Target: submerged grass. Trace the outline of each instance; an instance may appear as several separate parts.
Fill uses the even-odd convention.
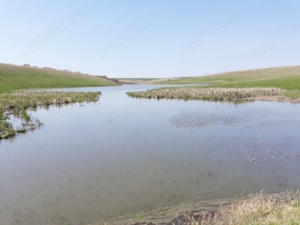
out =
[[[169,88],[155,89],[147,91],[133,92],[128,92],[127,94],[132,97],[143,98],[152,98],[161,99],[165,98],[170,99],[199,100],[222,101],[233,101],[250,100],[258,96],[278,96],[282,98],[286,96],[286,91],[278,88],[209,88],[189,87],[184,88]],[[291,96],[293,92],[289,92]],[[295,97],[299,93],[295,94]]]
[[[14,92],[10,93],[0,94],[0,139],[5,139],[14,137],[18,133],[24,133],[30,130],[33,130],[42,126],[42,123],[38,119],[34,119],[29,115],[28,110],[35,110],[40,107],[48,107],[51,105],[58,105],[60,106],[65,104],[86,102],[97,101],[99,98],[100,92],[27,92]],[[12,123],[10,121],[10,115],[20,119],[22,124],[20,128],[14,128]]]

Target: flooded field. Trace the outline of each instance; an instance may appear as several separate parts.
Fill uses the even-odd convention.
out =
[[[37,117],[45,124],[42,128],[26,135],[21,135],[10,141],[2,141],[0,145],[0,225],[21,224],[84,224],[88,222],[104,221],[108,218],[123,214],[154,209],[159,206],[170,204],[178,204],[183,202],[237,197],[257,192],[263,189],[271,193],[300,188],[300,139],[299,135],[300,125],[300,105],[289,103],[267,102],[260,101],[243,103],[134,99],[127,96],[126,92],[153,88],[158,86],[127,85],[120,87],[90,88],[72,89],[79,91],[101,91],[102,95],[97,103],[78,104],[61,107],[52,107],[32,112],[32,117]]]

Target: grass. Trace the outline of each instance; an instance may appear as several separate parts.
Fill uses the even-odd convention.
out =
[[[194,220],[194,224],[227,225],[249,225],[247,224],[256,225],[295,225],[300,224],[300,202],[299,195],[292,197],[290,195],[285,198],[281,198],[273,196],[268,197],[262,193],[255,195],[250,198],[243,201],[237,201],[232,203],[228,210],[225,210],[218,213],[213,217],[204,219],[199,219],[191,218],[191,220]]]
[[[285,90],[277,88],[210,88],[188,87],[183,88],[167,88],[155,89],[146,91],[134,92],[128,92],[127,94],[132,97],[142,98],[171,99],[198,100],[221,101],[233,101],[254,100],[255,97],[260,96],[274,96],[284,98],[287,93],[291,94],[296,98],[298,93],[300,96],[300,92],[287,92]]]
[[[0,110],[0,141],[1,139],[5,139],[11,137],[12,137],[16,134],[16,130],[14,130],[12,124],[8,122],[9,117],[7,113],[6,113],[2,110]]]
[[[31,110],[35,110],[42,107],[48,107],[51,105],[61,105],[79,102],[97,101],[101,93],[99,92],[78,93],[62,92],[36,92],[16,91],[21,89],[44,88],[82,87],[101,86],[114,86],[118,84],[110,80],[84,74],[67,71],[57,70],[49,68],[39,68],[27,66],[19,66],[3,64],[0,64],[0,139],[6,139],[15,137],[19,133],[24,133],[28,131],[36,129],[42,126],[42,123],[37,119],[32,118],[28,111]],[[11,121],[11,117],[17,118],[21,120],[21,127],[14,127]]]
[[[159,78],[116,78],[119,80],[137,80],[146,81],[150,81],[158,79]]]
[[[293,66],[289,67],[282,67],[262,69],[251,70],[231,72],[205,76],[197,77],[182,78],[178,79],[172,79],[168,81],[160,82],[162,84],[209,84],[213,87],[270,87],[275,87],[287,90],[300,90],[300,66]]]
[[[268,195],[262,191],[261,192],[247,197],[243,199],[227,200],[220,204],[219,209],[210,210],[203,208],[199,208],[199,205],[177,205],[161,209],[168,211],[170,208],[170,212],[165,214],[157,213],[157,210],[153,210],[142,214],[125,215],[110,219],[105,222],[97,222],[91,224],[98,225],[103,224],[107,225],[118,224],[124,224],[139,225],[150,224],[154,225],[163,224],[170,225],[174,224],[191,225],[300,225],[300,198],[299,191]],[[175,218],[173,217],[173,213],[175,214]],[[159,223],[154,222],[159,220]],[[126,222],[130,220],[132,222]]]
[[[168,81],[160,82],[160,84],[207,84],[207,86],[195,87],[182,87],[164,88],[141,92],[129,92],[128,95],[133,97],[150,98],[154,98],[161,99],[159,98],[182,99],[217,100],[225,101],[248,100],[252,98],[264,96],[264,99],[270,100],[272,99],[266,97],[275,96],[275,93],[266,90],[277,90],[277,100],[299,100],[300,98],[300,66],[296,66],[292,67],[283,67],[252,70],[231,72],[200,77],[193,77],[173,79]]]
[[[103,86],[114,86],[118,84],[109,80],[94,76],[78,73],[66,71],[51,69],[40,68],[21,66],[10,65],[4,64],[0,64],[0,93],[6,93],[15,90],[19,89],[38,88],[49,88],[72,87],[80,87]]]
[[[42,123],[37,119],[32,118],[28,112],[28,110],[36,110],[42,107],[48,107],[51,105],[61,105],[74,103],[79,102],[84,102],[97,101],[99,98],[100,92],[14,92],[12,93],[5,93],[0,94],[0,139],[6,139],[15,137],[19,133],[24,133],[28,131],[36,129],[42,126]],[[13,116],[21,120],[21,127],[15,128],[11,122],[10,117]]]

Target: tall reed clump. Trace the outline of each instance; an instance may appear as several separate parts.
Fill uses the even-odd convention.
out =
[[[42,123],[37,119],[33,119],[28,112],[28,110],[35,110],[42,107],[48,107],[51,105],[57,105],[59,106],[67,104],[97,101],[99,98],[100,92],[16,92],[10,93],[0,94],[0,139],[5,139],[13,137],[18,133],[24,133],[30,130],[33,130],[42,126]],[[11,115],[21,120],[21,127],[15,129],[10,119]]]
[[[209,88],[189,87],[184,88],[169,88],[155,89],[146,91],[134,92],[128,92],[127,94],[132,97],[143,98],[149,98],[164,99],[162,98],[171,99],[182,99],[186,100],[193,99],[197,100],[224,101],[230,101],[247,100],[253,98],[257,96],[284,96],[285,90],[277,88]]]

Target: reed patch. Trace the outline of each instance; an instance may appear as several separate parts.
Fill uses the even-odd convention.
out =
[[[254,100],[255,97],[264,96],[281,97],[285,97],[285,90],[278,88],[210,88],[188,87],[183,88],[168,88],[154,89],[146,91],[132,92],[128,92],[127,94],[132,97],[141,98],[147,98],[152,99],[150,98],[163,99],[173,99],[196,100],[223,101],[245,101]]]
[[[6,139],[14,137],[17,133],[26,133],[27,131],[34,130],[42,126],[42,122],[37,118],[32,118],[28,110],[36,110],[43,107],[47,108],[51,105],[55,105],[60,106],[67,104],[87,102],[96,101],[99,99],[100,92],[27,92],[23,92],[16,92],[10,93],[0,94],[0,139]],[[21,125],[18,127],[13,126],[11,119],[12,117],[20,119]]]

